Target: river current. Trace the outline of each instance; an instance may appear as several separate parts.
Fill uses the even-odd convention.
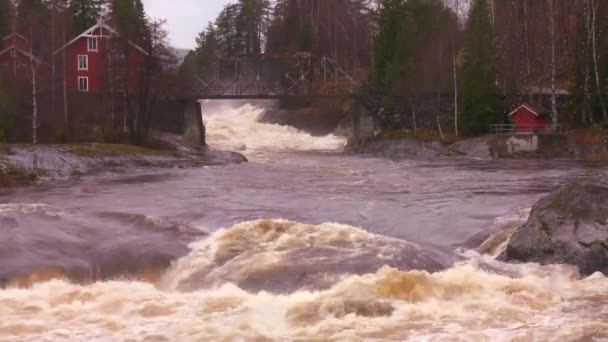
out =
[[[251,160],[247,164],[189,169],[136,170],[128,175],[107,174],[0,193],[0,341],[608,341],[608,279],[600,273],[584,278],[566,265],[506,264],[493,259],[501,249],[500,243],[486,255],[478,253],[475,248],[494,232],[525,222],[532,204],[563,182],[606,171],[601,165],[559,160],[521,160],[417,159],[396,161],[341,153],[346,139],[335,136],[315,137],[294,128],[257,122],[264,109],[248,104],[213,104],[205,113],[209,144],[214,148],[240,151]]]

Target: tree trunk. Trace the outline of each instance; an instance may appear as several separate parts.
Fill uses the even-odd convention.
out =
[[[592,110],[590,110],[590,72],[590,66],[592,38],[591,27],[591,18],[590,1],[592,0],[587,0],[585,3],[585,25],[587,36],[585,47],[584,62],[585,65],[584,74],[583,105],[582,104],[581,119],[582,125],[593,124],[594,119]]]
[[[530,55],[529,32],[529,21],[527,0],[523,0],[524,24],[524,42],[526,62],[526,77],[525,81],[528,88],[528,100],[530,103],[533,102],[533,93],[532,88],[530,83],[531,77],[531,66]]]
[[[455,46],[455,41],[454,34],[453,32],[451,38],[452,42],[453,68],[453,74],[454,96],[454,122],[455,136],[458,137],[459,135],[459,126],[458,119],[459,121],[458,115],[459,107],[458,103],[459,99],[458,88],[457,65],[457,58]]]
[[[70,132],[69,123],[68,105],[67,82],[67,68],[66,49],[63,49],[62,53],[63,73],[62,81],[63,85],[63,93],[64,127],[66,134]],[[63,31],[64,42],[66,39],[66,32],[65,27],[62,27]]]
[[[412,118],[413,124],[414,136],[417,137],[417,130],[416,113],[415,108],[413,104],[411,106]]]
[[[608,123],[608,114],[603,94],[602,87],[600,80],[597,51],[597,11],[600,3],[596,3],[595,0],[591,0],[592,2],[591,11],[592,9],[592,42],[593,58],[595,78],[596,88],[601,105],[604,122]]]
[[[555,25],[555,11],[554,0],[550,0],[550,19],[551,41],[551,78],[552,96],[551,100],[552,106],[552,119],[553,129],[556,130],[558,121],[557,113],[556,84],[556,56]]]

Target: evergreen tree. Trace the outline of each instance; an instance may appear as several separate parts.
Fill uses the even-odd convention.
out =
[[[82,32],[95,24],[97,20],[101,13],[101,3],[97,0],[71,0],[69,4],[69,12],[72,17],[72,35],[76,35]]]
[[[14,113],[10,99],[0,87],[0,141],[5,141],[7,138],[13,125]]]
[[[44,20],[46,16],[48,9],[44,1],[42,0],[19,0],[17,3],[17,31],[29,37],[32,26],[42,26]]]
[[[115,24],[122,37],[126,40],[130,40],[142,45],[146,45],[146,43],[149,39],[149,35],[146,16],[143,4],[141,0],[112,0],[111,7],[111,14]]]
[[[310,18],[306,18],[301,26],[298,39],[299,41],[299,50],[308,52],[312,51],[314,44],[314,29],[311,23]]]
[[[261,53],[263,47],[262,44],[262,40],[265,28],[267,24],[265,19],[267,18],[270,6],[270,2],[267,0],[239,0],[238,5],[237,3],[238,12],[236,20],[236,35],[241,42],[240,44],[243,49],[243,52],[247,54],[256,54]]]
[[[206,29],[200,33],[196,40],[197,46],[194,55],[194,64],[197,71],[197,74],[203,77],[211,77],[215,75],[217,64],[217,56],[220,48],[216,29],[212,23],[209,23]]]
[[[11,0],[0,0],[0,49],[2,46],[2,42],[1,40],[11,32],[11,27],[10,27],[13,10],[11,4]]]
[[[239,38],[237,30],[237,21],[239,9],[237,4],[231,4],[224,7],[224,8],[216,20],[215,24],[217,31],[217,36],[221,49],[221,54],[227,56],[234,55],[243,51],[242,39]]]
[[[471,9],[465,32],[464,42],[462,71],[463,79],[461,111],[462,128],[466,134],[479,134],[487,131],[490,124],[498,122],[502,119],[503,107],[500,90],[497,84],[496,50],[492,25],[490,19],[490,11],[488,0],[474,0]]]
[[[404,57],[403,55],[407,48],[401,47],[399,53],[403,56],[397,56],[397,43],[407,43],[406,37],[406,33],[411,23],[408,19],[404,4],[402,0],[385,0],[380,12],[380,17],[379,32],[376,39],[374,54],[375,63],[373,67],[373,72],[372,77],[375,85],[381,87],[387,87],[390,83],[392,65],[396,61]]]

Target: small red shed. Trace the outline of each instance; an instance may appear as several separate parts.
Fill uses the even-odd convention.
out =
[[[514,126],[514,131],[519,132],[532,132],[543,131],[547,124],[547,118],[549,113],[551,112],[539,106],[532,105],[528,103],[523,103],[508,114],[509,118]]]

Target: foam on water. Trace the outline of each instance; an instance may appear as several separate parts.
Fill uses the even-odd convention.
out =
[[[249,155],[267,152],[308,151],[332,151],[339,150],[345,146],[346,138],[331,135],[320,137],[315,137],[294,127],[275,124],[261,123],[259,120],[265,109],[249,104],[238,106],[227,104],[225,105],[215,106],[210,110],[205,112],[204,116],[207,133],[207,142],[211,147],[225,150],[242,151]]]
[[[281,294],[264,291],[247,291],[237,285],[239,278],[230,278],[234,272],[241,275],[274,268],[292,257],[288,252],[312,246],[338,250],[339,267],[347,263],[348,257],[362,250],[370,249],[389,262],[394,253],[419,249],[408,242],[377,236],[355,227],[333,224],[314,226],[281,220],[263,220],[242,223],[215,233],[208,239],[193,244],[191,254],[180,259],[165,274],[165,280],[177,279],[177,283],[162,283],[155,286],[149,283],[124,281],[99,282],[82,287],[59,279],[36,284],[30,288],[13,288],[0,290],[0,334],[2,341],[72,341],[76,340],[189,341],[241,340],[254,341],[395,341],[410,340],[455,341],[508,341],[551,340],[568,341],[608,339],[608,278],[599,274],[581,279],[573,268],[560,265],[506,264],[473,252],[468,253],[467,260],[442,271],[403,270],[386,266],[365,274],[355,275],[344,274],[332,280],[332,285],[322,289],[300,289]],[[201,270],[215,272],[206,286],[197,286],[183,290],[178,284]],[[316,264],[321,260],[313,258],[309,262]],[[215,270],[224,268],[224,275]]]

